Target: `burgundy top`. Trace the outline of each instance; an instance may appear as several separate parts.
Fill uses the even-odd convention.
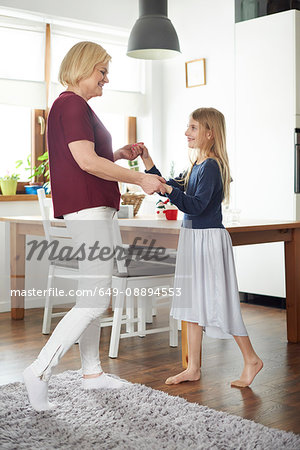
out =
[[[111,135],[85,100],[80,96],[70,91],[64,91],[54,102],[48,116],[47,135],[52,197],[54,209],[54,217],[61,218],[66,214],[89,208],[100,206],[107,206],[119,209],[120,195],[117,181],[108,181],[88,173],[81,169],[73,157],[68,144],[75,141],[84,140],[94,142],[97,155],[114,162]]]

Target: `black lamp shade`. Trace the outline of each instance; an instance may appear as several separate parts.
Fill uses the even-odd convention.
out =
[[[156,60],[157,59],[167,59],[177,56],[180,52],[180,48],[177,34],[171,22],[167,16],[167,0],[139,0],[140,17],[136,22],[131,32],[128,43],[127,55],[135,58]]]

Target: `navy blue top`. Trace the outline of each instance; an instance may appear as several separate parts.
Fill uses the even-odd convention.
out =
[[[181,179],[182,175],[177,178],[168,180],[166,183],[174,188],[170,194],[165,194],[170,200],[174,204],[183,212],[185,212],[182,226],[186,228],[200,229],[211,228],[224,228],[222,221],[222,214],[221,205],[224,196],[222,179],[218,163],[213,158],[209,158],[199,164],[194,164],[190,176],[186,191],[184,193],[184,184],[177,182]],[[146,173],[156,174],[161,176],[161,172],[154,166]]]

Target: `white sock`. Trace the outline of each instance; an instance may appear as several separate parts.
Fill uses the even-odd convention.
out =
[[[100,376],[93,378],[83,378],[82,380],[83,388],[86,389],[121,389],[125,387],[129,386],[129,383],[116,379],[104,373],[103,372]]]
[[[34,373],[30,365],[23,371],[23,377],[26,388],[31,406],[37,411],[43,411],[51,409],[54,406],[49,403],[48,398],[48,382],[42,380],[34,374]]]

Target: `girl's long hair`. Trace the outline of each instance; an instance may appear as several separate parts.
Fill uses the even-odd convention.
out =
[[[224,114],[213,108],[199,108],[192,112],[191,118],[207,129],[212,131],[214,139],[213,145],[203,153],[202,149],[201,156],[214,158],[219,165],[223,186],[225,204],[229,202],[230,190],[230,183],[231,179],[226,144],[226,128]],[[200,154],[200,149],[193,149],[190,153],[190,166],[183,178],[182,181],[186,187],[188,183],[192,169]]]

